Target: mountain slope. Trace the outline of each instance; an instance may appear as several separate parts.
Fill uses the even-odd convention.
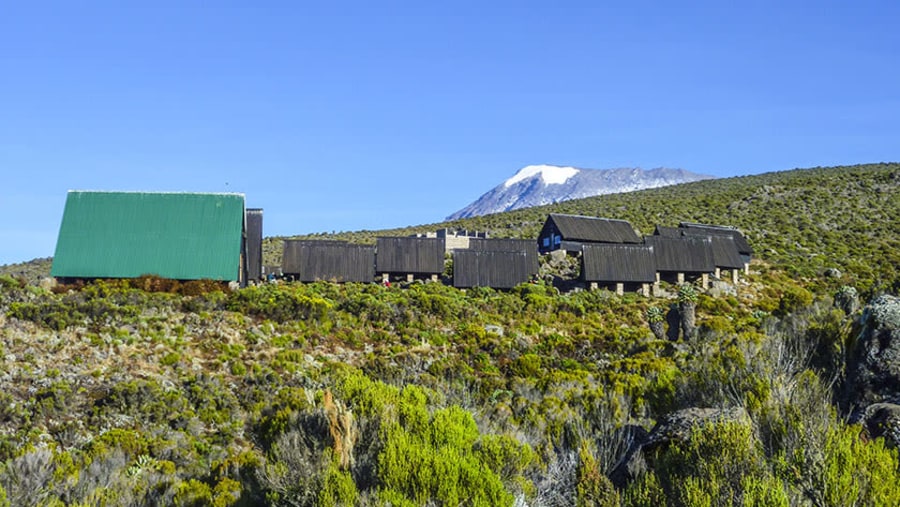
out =
[[[299,236],[305,238],[331,238],[371,244],[378,235],[407,235],[446,227],[485,231],[495,237],[536,238],[548,213],[569,213],[629,220],[640,233],[651,234],[655,225],[676,225],[681,221],[735,225],[745,233],[760,258],[786,268],[795,276],[818,277],[829,267],[836,267],[860,286],[889,288],[900,269],[900,241],[895,232],[900,219],[900,163],[881,163],[850,166],[790,170],[755,175],[707,180],[621,194],[605,195],[477,217],[381,231],[365,231]],[[266,264],[278,264],[281,256],[281,238],[268,238],[264,244]]]
[[[755,262],[735,294],[695,293],[696,336],[673,342],[654,335],[651,316],[667,311],[677,317],[676,300],[588,291],[558,292],[549,284],[524,284],[512,290],[457,289],[438,283],[395,284],[269,283],[226,292],[160,280],[100,282],[60,287],[52,292],[0,275],[0,505],[458,505],[464,497],[485,505],[621,505],[672,504],[703,491],[705,504],[802,505],[900,505],[897,439],[887,442],[876,432],[886,427],[875,418],[849,426],[846,409],[833,404],[833,392],[855,394],[861,384],[844,381],[860,369],[854,358],[873,358],[896,371],[894,357],[857,344],[891,351],[897,304],[853,310],[833,307],[831,294],[853,295],[842,284],[863,288],[860,303],[886,290],[900,290],[900,164],[873,165],[790,171],[591,198],[446,223],[508,236],[533,237],[549,210],[627,218],[642,232],[683,220],[738,224],[765,262]],[[435,228],[423,227],[331,235],[361,241]],[[619,481],[614,464],[633,470],[629,456],[642,459],[641,475]],[[821,267],[838,265],[843,274],[823,274]],[[270,256],[281,241],[267,237]],[[895,375],[882,384],[893,392]]]
[[[466,218],[594,196],[652,188],[713,178],[710,176],[698,174],[679,169],[658,168],[650,170],[635,168],[627,168],[600,170],[546,165],[532,165],[520,169],[515,175],[486,193],[474,202],[449,216],[448,220]]]

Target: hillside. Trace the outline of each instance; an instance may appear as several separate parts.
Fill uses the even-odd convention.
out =
[[[4,274],[0,282],[0,505],[491,505],[521,506],[900,505],[896,425],[899,421],[900,301],[878,294],[897,291],[900,165],[885,164],[795,171],[695,183],[394,231],[344,233],[337,237],[359,241],[447,226],[487,230],[497,236],[534,237],[550,210],[624,218],[648,234],[655,223],[674,225],[681,220],[733,224],[744,230],[760,257],[739,286],[709,292],[665,285],[669,299],[581,291],[564,294],[545,284],[527,284],[507,292],[484,289],[459,290],[439,284],[270,284],[233,291],[205,282],[180,283],[152,278],[45,289]],[[277,261],[280,239],[268,238],[266,263]]]
[[[405,235],[448,227],[485,231],[496,237],[536,238],[549,212],[580,214],[629,220],[642,234],[650,234],[656,224],[676,225],[681,221],[735,225],[745,233],[760,257],[787,270],[793,276],[815,278],[832,266],[853,276],[854,282],[865,287],[888,287],[900,269],[900,237],[895,233],[900,217],[900,164],[871,164],[845,167],[802,169],[748,176],[707,180],[654,189],[582,199],[486,216],[382,231],[365,231],[295,236],[299,238],[332,238],[372,244],[377,235]],[[267,238],[265,264],[280,264],[281,238]]]

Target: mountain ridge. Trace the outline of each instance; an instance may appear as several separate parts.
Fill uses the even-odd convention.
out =
[[[634,168],[590,169],[549,165],[530,165],[522,168],[514,175],[485,193],[474,202],[448,216],[446,220],[454,220],[561,202],[576,199],[667,186],[675,184],[712,179],[712,176],[694,173],[681,169],[660,168],[648,169]]]

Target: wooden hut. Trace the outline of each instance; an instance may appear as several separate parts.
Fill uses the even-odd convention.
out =
[[[556,250],[563,250],[569,252],[581,252],[582,245],[597,243],[620,244],[640,244],[641,240],[629,222],[622,220],[574,215],[562,214],[550,214],[547,219],[538,237],[538,247],[541,254]]]
[[[678,228],[683,230],[684,235],[689,236],[706,236],[729,237],[733,240],[738,252],[742,259],[745,272],[749,272],[749,266],[754,252],[745,236],[735,227],[727,226],[702,224],[686,222],[681,222]]]
[[[370,245],[351,244],[341,241],[301,240],[285,240],[282,264],[283,275],[302,282],[326,281],[341,282],[359,282],[372,283],[375,278],[375,248]]]
[[[528,281],[536,271],[532,266],[532,260],[525,251],[511,251],[477,250],[469,249],[467,250],[454,250],[453,255],[453,286],[459,288],[482,287],[488,287],[500,289],[508,289]]]
[[[712,243],[714,266],[715,264],[715,278],[721,278],[721,272],[723,269],[728,270],[731,274],[733,283],[738,283],[738,272],[748,269],[748,265],[744,261],[743,257],[740,253],[735,241],[732,237],[713,235],[709,237]]]
[[[713,259],[715,270],[715,278],[721,278],[721,270],[729,270],[735,284],[738,280],[738,271],[748,269],[735,239],[738,235],[743,238],[738,231],[736,236],[733,229],[719,227],[718,230],[723,232],[709,233],[706,229],[698,227],[693,228],[681,227],[668,227],[657,225],[653,235],[670,238],[693,237],[709,237],[712,243]],[[749,245],[745,245],[745,249],[749,249]],[[746,244],[746,239],[742,240]]]
[[[479,251],[512,252],[520,252],[525,253],[528,259],[529,271],[529,275],[533,275],[538,272],[539,264],[537,242],[533,239],[499,239],[471,238],[469,241],[469,249]]]
[[[443,238],[399,237],[378,237],[376,251],[376,273],[381,275],[384,280],[388,280],[393,276],[403,276],[409,281],[418,278],[429,278],[436,281],[444,269],[444,255],[445,243]]]
[[[582,278],[591,290],[601,285],[614,288],[616,293],[621,295],[626,289],[633,290],[639,287],[644,295],[651,295],[650,287],[657,282],[657,269],[653,246],[644,245],[619,244],[585,244],[583,248],[582,263]]]
[[[715,272],[712,241],[709,237],[691,237],[687,236],[677,237],[669,237],[658,235],[645,237],[645,244],[653,248],[657,272],[657,279],[664,279],[678,283],[685,283],[686,277],[701,278],[704,288],[708,283],[708,275]]]

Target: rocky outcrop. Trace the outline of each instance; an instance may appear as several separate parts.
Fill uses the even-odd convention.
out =
[[[896,448],[900,445],[900,405],[889,403],[876,403],[866,407],[859,411],[856,419],[851,422],[859,422],[865,431],[865,435],[872,440],[883,436],[888,446]]]
[[[900,401],[900,298],[883,294],[871,302],[865,308],[859,322],[860,331],[851,353],[847,367],[848,377],[843,400],[846,409],[857,407],[866,407],[875,403]]]
[[[663,448],[675,442],[686,442],[690,440],[694,428],[711,423],[719,423],[733,421],[745,421],[749,424],[750,420],[746,411],[741,407],[727,409],[711,408],[689,408],[671,413],[663,417],[645,438],[636,438],[635,442],[609,475],[610,480],[616,488],[623,488],[640,474],[646,467],[644,457],[648,453],[657,449]]]

